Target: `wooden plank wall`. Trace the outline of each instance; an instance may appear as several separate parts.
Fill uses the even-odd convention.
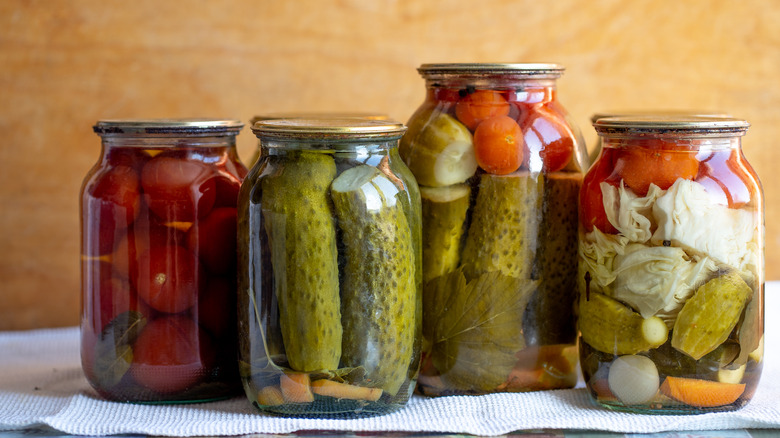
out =
[[[762,178],[766,195],[767,279],[780,280],[780,173],[777,169],[780,150],[780,2],[764,0],[554,0],[448,0],[427,2],[418,0],[178,1],[138,0],[130,2],[66,0],[6,0],[0,3],[0,330],[73,325],[78,323],[79,295],[78,194],[82,178],[99,156],[99,140],[90,127],[100,118],[214,116],[248,119],[255,114],[276,111],[378,111],[405,121],[423,98],[423,83],[415,69],[426,62],[560,62],[568,69],[558,84],[561,98],[591,143],[596,139],[588,120],[594,112],[627,109],[721,110],[749,120],[753,125],[744,141],[746,154]],[[239,154],[249,157],[257,141],[246,128],[239,138]]]

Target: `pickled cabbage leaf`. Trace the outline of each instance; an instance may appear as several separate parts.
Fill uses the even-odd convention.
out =
[[[639,197],[621,183],[620,187],[616,187],[603,181],[600,186],[602,192],[606,215],[610,223],[624,236],[631,242],[645,243],[652,237],[652,231],[655,227],[655,220],[652,214],[652,209],[656,199],[663,195],[664,191],[654,184],[650,184],[647,196]]]
[[[624,253],[615,257],[614,264],[615,283],[613,289],[613,297],[633,307],[645,318],[660,314],[667,316],[668,322],[673,322],[673,316],[677,314],[687,299],[695,292],[696,288],[710,278],[717,270],[716,264],[709,258],[698,259],[689,257],[682,248],[661,246],[653,247],[635,243],[627,246]]]
[[[652,212],[658,226],[651,239],[654,244],[660,244],[664,241],[670,241],[672,245],[681,247],[690,253],[697,253],[711,258],[730,267],[743,271],[755,272],[757,264],[756,255],[760,252],[757,241],[758,229],[758,219],[748,210],[731,208],[715,203],[700,183],[679,178],[655,203]]]
[[[429,352],[433,364],[440,373],[444,384],[460,391],[487,392],[504,383],[517,360],[516,353],[525,347],[522,329],[522,316],[529,300],[538,283],[506,276],[498,272],[485,273],[468,282],[461,268],[449,274],[435,278],[426,284],[423,306],[423,329],[425,339],[431,343]]]
[[[584,269],[591,273],[590,286],[593,290],[610,295],[609,290],[609,286],[615,281],[614,264],[614,260],[617,255],[623,254],[628,243],[628,238],[620,235],[606,234],[602,232],[595,226],[593,231],[585,235],[580,244],[578,249],[580,257],[580,274],[578,277],[581,282],[584,278]],[[583,284],[580,284],[580,290],[583,290]]]

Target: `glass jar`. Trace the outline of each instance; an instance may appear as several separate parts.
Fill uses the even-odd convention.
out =
[[[266,120],[283,119],[331,119],[358,118],[374,120],[390,120],[389,116],[380,113],[362,112],[315,112],[283,113],[271,113],[254,116],[250,121],[250,126],[254,126],[255,123]],[[258,161],[262,154],[263,149],[260,141],[258,139],[257,147],[253,154],[247,162],[247,167],[251,168]]]
[[[345,418],[376,415],[396,410],[406,403],[414,389],[420,362],[421,328],[421,268],[419,192],[415,181],[397,154],[397,143],[406,128],[398,122],[355,119],[287,119],[260,121],[253,126],[265,153],[251,170],[241,190],[239,204],[239,316],[240,372],[249,401],[261,411],[290,416]]]
[[[426,99],[408,122],[409,129],[400,143],[400,154],[420,184],[423,218],[423,359],[418,387],[424,395],[479,394],[495,392],[513,392],[573,387],[576,383],[576,337],[574,307],[576,296],[577,201],[587,157],[582,139],[557,97],[556,82],[564,68],[551,64],[426,64],[417,69],[426,81]]]
[[[594,126],[603,140],[602,152],[585,177],[580,198],[579,289],[580,364],[587,387],[598,404],[617,410],[654,413],[691,413],[736,410],[750,401],[761,375],[763,350],[764,230],[764,203],[760,182],[741,151],[741,138],[749,126],[747,122],[734,118],[637,116],[599,119]]]
[[[196,402],[226,398],[241,391],[235,362],[237,354],[235,289],[237,205],[238,190],[247,170],[238,160],[234,139],[244,124],[233,120],[190,119],[158,120],[106,120],[97,122],[93,129],[102,139],[101,157],[85,178],[81,190],[81,257],[82,279],[81,348],[82,367],[91,385],[105,398],[118,401],[146,403]]]

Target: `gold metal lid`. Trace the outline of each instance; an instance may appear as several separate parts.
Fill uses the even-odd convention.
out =
[[[600,112],[594,113],[591,117],[591,124],[602,118],[613,117],[655,116],[672,117],[688,117],[692,116],[697,117],[732,117],[728,113],[717,111],[683,110],[657,110],[634,110],[614,111]]]
[[[363,112],[280,112],[276,113],[269,113],[257,115],[250,119],[250,126],[253,126],[257,121],[280,119],[320,119],[335,118],[339,119],[348,118],[355,118],[375,120],[390,120],[389,116],[381,113]]]
[[[646,115],[644,116],[633,116],[607,117],[598,119],[593,125],[599,135],[646,135],[651,134],[660,135],[669,134],[677,136],[724,136],[728,137],[744,135],[750,125],[747,121],[731,117],[707,116],[658,116]]]
[[[431,79],[442,77],[461,76],[473,76],[478,77],[493,76],[527,78],[559,78],[564,72],[564,67],[558,64],[550,63],[439,63],[435,64],[422,64],[417,70],[424,78]]]
[[[358,141],[368,139],[391,140],[400,138],[406,130],[406,126],[399,122],[391,120],[378,120],[355,118],[330,118],[302,119],[275,119],[258,121],[252,127],[253,133],[259,138],[268,138],[284,140],[317,140],[340,141]]]
[[[241,121],[232,119],[188,118],[174,119],[117,119],[99,120],[93,128],[94,132],[100,135],[144,135],[167,134],[176,134],[192,136],[221,135],[237,135],[244,125]]]

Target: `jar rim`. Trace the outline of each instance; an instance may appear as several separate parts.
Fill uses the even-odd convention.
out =
[[[655,134],[659,135],[666,134],[682,135],[689,134],[693,135],[738,136],[744,135],[750,125],[746,120],[728,116],[714,115],[691,115],[687,116],[659,115],[637,115],[631,116],[605,117],[596,120],[593,125],[599,135],[632,134]]]
[[[423,64],[417,69],[420,75],[426,78],[430,78],[448,76],[492,76],[496,75],[529,78],[559,78],[563,73],[565,68],[559,64],[553,63],[431,63],[429,64]]]
[[[330,118],[300,118],[260,120],[253,124],[252,131],[259,138],[269,138],[295,140],[358,141],[369,139],[383,139],[390,140],[399,139],[406,131],[406,125],[391,119],[382,120],[348,117],[344,118],[332,117]]]
[[[97,121],[93,128],[94,132],[99,135],[145,135],[166,134],[195,135],[199,136],[208,135],[237,135],[244,125],[240,120],[234,119],[208,118],[162,118],[158,119],[106,119]]]

